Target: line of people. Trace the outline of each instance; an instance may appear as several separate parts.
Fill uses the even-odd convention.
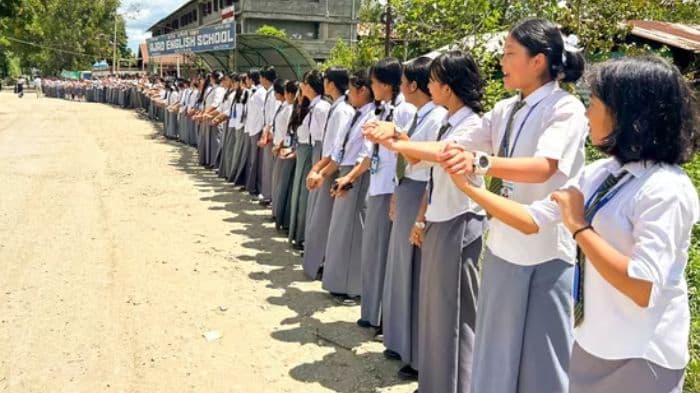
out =
[[[478,65],[468,52],[452,51],[433,59],[419,58],[405,65],[390,57],[353,73],[339,67],[309,71],[300,82],[279,80],[273,66],[243,74],[215,72],[187,80],[140,85],[141,102],[151,118],[164,121],[165,137],[198,147],[200,165],[210,168],[269,209],[278,230],[285,231],[292,246],[303,251],[303,272],[309,279],[318,280],[340,305],[360,305],[359,327],[373,330],[384,343],[386,358],[401,361],[400,377],[418,380],[420,393],[635,392],[682,393],[684,370],[688,362],[689,311],[685,275],[691,232],[700,212],[696,190],[679,165],[692,159],[700,144],[697,109],[691,89],[675,67],[656,57],[624,58],[593,65],[587,75],[592,94],[588,108],[559,84],[577,82],[584,74],[584,57],[551,21],[527,18],[510,29],[501,61],[505,87],[518,94],[501,101],[484,114],[484,82]],[[586,165],[585,144],[590,132],[591,143],[609,157]]]

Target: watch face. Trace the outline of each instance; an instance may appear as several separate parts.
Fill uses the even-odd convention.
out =
[[[479,166],[483,168],[487,167],[489,165],[489,161],[488,157],[484,156],[483,156],[479,158]]]

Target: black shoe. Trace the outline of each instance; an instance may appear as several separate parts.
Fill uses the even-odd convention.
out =
[[[360,319],[356,322],[359,327],[365,328],[369,328],[373,327],[370,322],[362,319]]]
[[[400,354],[394,351],[387,349],[383,351],[383,353],[386,359],[393,360],[401,360],[401,358]]]
[[[405,366],[401,368],[398,372],[398,377],[403,380],[412,381],[417,381],[418,379],[418,371],[414,369],[409,365],[405,365]]]
[[[303,244],[293,243],[292,246],[295,250],[299,250],[303,251],[304,249],[304,248]]]

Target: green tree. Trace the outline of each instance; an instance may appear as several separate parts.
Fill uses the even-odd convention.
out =
[[[280,38],[287,38],[285,31],[269,25],[264,25],[262,26],[256,30],[256,34]]]

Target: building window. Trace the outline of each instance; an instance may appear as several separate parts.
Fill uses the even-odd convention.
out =
[[[217,12],[219,9],[219,0],[216,0],[213,2],[214,12]]]

